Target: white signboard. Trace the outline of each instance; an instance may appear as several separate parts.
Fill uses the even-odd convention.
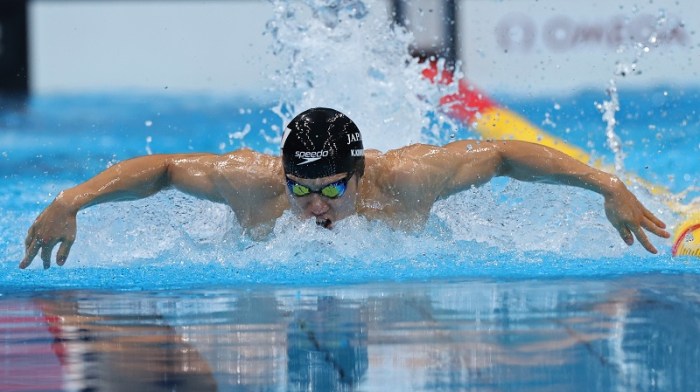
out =
[[[477,0],[462,0],[459,4],[460,54],[467,77],[477,85],[491,91],[537,94],[552,92],[564,93],[585,88],[604,88],[613,77],[619,86],[647,86],[657,84],[696,85],[700,83],[700,56],[698,51],[696,30],[700,27],[700,2],[687,0],[621,1],[518,0],[500,1]]]

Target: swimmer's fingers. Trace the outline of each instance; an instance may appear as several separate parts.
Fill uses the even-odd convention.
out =
[[[666,224],[661,220],[655,216],[652,212],[647,209],[643,207],[642,206],[643,209],[644,217],[648,220],[652,222],[655,226],[659,228],[664,229],[666,228]],[[671,235],[670,234],[667,236],[656,234],[662,237],[667,238]]]
[[[29,229],[26,236],[25,241],[25,249],[29,249],[30,246],[34,238],[35,225],[32,225]]]
[[[635,225],[630,228],[634,235],[647,251],[654,254],[658,253],[657,249],[652,245],[642,227],[637,225]]]
[[[25,256],[20,263],[19,268],[23,269],[30,265],[33,260],[36,256],[38,252],[41,247],[41,243],[38,238],[33,238],[29,243],[25,251]]]
[[[69,254],[71,246],[73,245],[74,239],[66,239],[60,244],[56,257],[56,262],[58,266],[63,266],[65,263]]]
[[[614,225],[623,241],[630,246],[634,244],[634,236],[646,250],[654,254],[658,253],[657,249],[652,245],[642,227],[638,224],[626,223],[628,224],[620,223]],[[667,233],[665,231],[653,225],[649,225],[650,221],[646,223],[642,223],[648,230],[657,235]],[[647,226],[655,229],[653,231],[645,226]]]
[[[41,248],[41,258],[43,262],[43,265],[44,269],[48,269],[50,266],[52,250],[58,242],[57,240],[51,240],[43,244]]]
[[[652,233],[660,237],[665,238],[669,238],[670,234],[668,231],[664,230],[665,226],[661,221],[655,221],[645,216],[642,222],[642,227]],[[662,224],[660,226],[659,222]]]
[[[605,202],[606,215],[618,232],[620,236],[627,245],[632,245],[635,237],[646,250],[652,253],[657,253],[657,249],[652,245],[647,236],[645,229],[650,232],[663,238],[667,238],[671,235],[665,230],[666,224],[658,218],[641,204],[631,192],[625,191],[607,196]]]
[[[634,238],[630,230],[625,225],[621,224],[614,224],[613,226],[616,228],[619,234],[622,239],[626,244],[631,246],[634,242]]]

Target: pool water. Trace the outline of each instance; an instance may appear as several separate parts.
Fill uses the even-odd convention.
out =
[[[291,115],[310,106],[333,106],[349,114],[361,128],[367,146],[384,150],[416,142],[442,143],[480,135],[445,118],[435,106],[447,90],[418,77],[421,66],[407,58],[408,36],[366,18],[371,8],[354,7],[303,13],[287,12],[280,1],[268,29],[277,55],[289,57],[289,68],[273,72],[276,89],[254,97],[105,92],[35,96],[24,102],[0,102],[0,391],[119,390],[358,390],[664,391],[697,389],[700,354],[700,264],[696,257],[671,257],[671,240],[652,238],[660,254],[650,255],[637,244],[628,248],[605,218],[600,196],[579,189],[498,179],[436,203],[424,231],[408,234],[356,216],[343,220],[331,231],[286,214],[279,219],[271,236],[261,242],[248,239],[228,207],[167,191],[139,201],[98,205],[78,213],[78,236],[65,267],[42,268],[41,259],[20,271],[24,236],[35,218],[61,190],[79,183],[121,160],[144,154],[202,151],[221,153],[244,147],[277,155],[282,128]],[[673,228],[685,218],[668,204],[697,202],[700,147],[700,89],[696,86],[620,87],[616,132],[622,142],[624,172],[669,189],[663,195],[652,195],[641,181],[628,180],[629,188],[655,213]],[[514,96],[492,91],[493,98],[546,131],[578,145],[608,165],[621,157],[609,149],[605,123],[596,105],[611,99],[602,88],[556,96]]]
[[[700,379],[696,369],[700,354],[697,333],[700,321],[698,297],[698,275],[645,274],[611,278],[505,279],[469,279],[423,283],[394,283],[300,287],[271,286],[130,291],[52,289],[41,292],[14,293],[0,301],[0,325],[2,390],[193,390],[325,390],[524,390],[528,391],[693,390]]]
[[[690,390],[699,381],[694,368],[700,356],[700,290],[697,258],[671,258],[669,240],[654,239],[661,255],[648,255],[638,246],[626,248],[607,224],[596,194],[539,184],[518,184],[503,180],[473,192],[438,203],[424,233],[397,233],[381,224],[352,218],[332,232],[285,215],[270,239],[257,243],[246,238],[226,207],[167,192],[145,200],[97,206],[79,213],[79,236],[66,266],[43,270],[39,259],[27,271],[16,268],[23,254],[23,236],[34,218],[61,189],[80,182],[116,161],[141,154],[188,151],[226,151],[244,146],[274,152],[274,128],[282,124],[272,105],[237,97],[35,96],[20,110],[6,110],[2,116],[1,272],[0,295],[0,390],[385,390],[388,384],[404,390]],[[694,160],[698,147],[686,142],[698,138],[697,90],[674,91],[667,108],[647,107],[657,89],[622,96],[637,111],[667,110],[668,115],[654,120],[655,128],[633,117],[626,135],[628,156],[646,155],[648,159],[627,159],[627,169],[677,190],[697,187]],[[509,107],[535,119],[543,113],[553,113],[560,136],[583,140],[607,160],[613,158],[596,132],[603,129],[596,111],[582,114],[574,108],[591,99],[591,92],[575,96],[543,99],[501,98]],[[667,221],[679,220],[661,201],[639,188],[635,192]],[[456,129],[457,137],[478,137],[465,129]],[[494,227],[493,239],[477,230]],[[498,231],[499,221],[509,222],[508,230]],[[542,186],[552,195],[541,196]]]

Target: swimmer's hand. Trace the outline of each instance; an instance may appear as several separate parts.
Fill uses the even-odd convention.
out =
[[[631,246],[634,242],[634,236],[639,241],[646,250],[654,254],[657,254],[657,249],[652,245],[643,229],[663,238],[670,238],[670,233],[665,230],[666,226],[664,222],[643,206],[641,202],[627,189],[621,181],[617,180],[608,192],[604,193],[605,201],[605,210],[607,218],[617,230],[624,242]]]
[[[75,240],[77,227],[76,222],[77,211],[65,204],[58,198],[42,212],[29,229],[25,242],[25,255],[23,259],[19,264],[19,268],[23,269],[29,266],[40,250],[44,268],[46,269],[50,267],[52,251],[57,244],[61,243],[56,255],[56,264],[62,266],[65,262],[67,258],[71,247]]]

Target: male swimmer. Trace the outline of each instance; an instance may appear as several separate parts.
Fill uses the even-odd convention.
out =
[[[658,252],[647,237],[644,229],[660,237],[669,238],[664,223],[642,205],[617,177],[593,168],[551,148],[522,141],[456,141],[441,147],[422,144],[416,144],[382,153],[376,150],[364,150],[360,131],[348,117],[332,108],[312,108],[298,115],[288,125],[282,138],[282,155],[278,157],[244,149],[220,155],[206,153],[155,155],[139,157],[116,164],[84,183],[63,191],[39,216],[30,228],[25,241],[26,251],[19,268],[27,268],[40,250],[45,269],[50,266],[52,251],[60,242],[55,264],[63,266],[76,236],[76,214],[83,208],[106,202],[144,198],[170,186],[200,198],[226,204],[232,209],[241,225],[254,237],[259,238],[270,232],[278,218],[289,208],[302,219],[315,219],[317,224],[330,229],[336,222],[353,214],[385,221],[393,227],[408,230],[418,229],[426,222],[433,204],[439,199],[487,182],[495,176],[508,176],[518,180],[546,182],[581,187],[603,195],[606,216],[628,245],[632,245],[635,236],[645,249],[652,253]]]

